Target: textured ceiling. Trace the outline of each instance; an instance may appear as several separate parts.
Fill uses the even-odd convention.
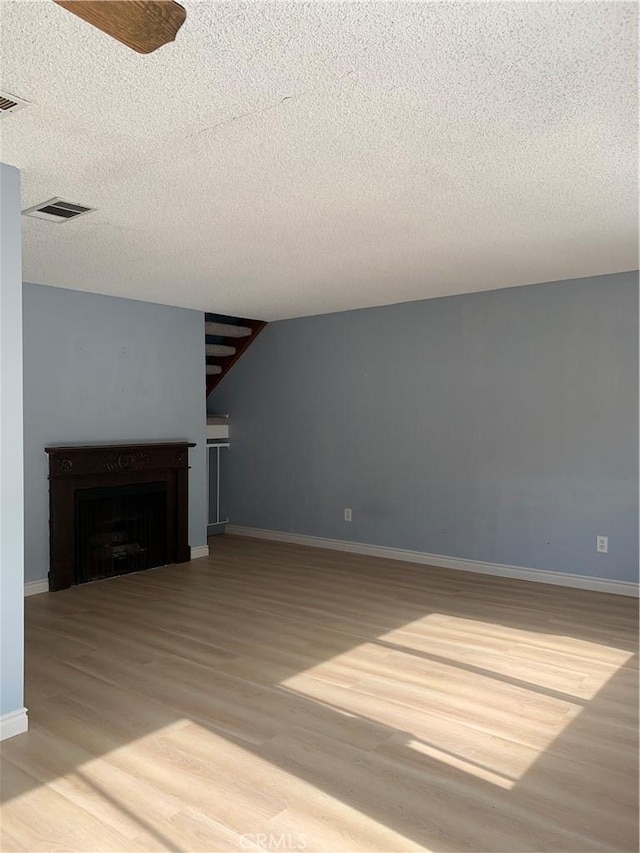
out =
[[[24,219],[24,277],[29,281],[244,316],[273,319],[631,269],[637,267],[637,8],[635,3],[250,3],[186,2],[187,20],[175,42],[146,57],[136,54],[49,1],[1,0],[1,88],[32,102],[27,110],[0,118],[1,158],[22,168],[24,208],[57,195],[99,210],[65,225]]]

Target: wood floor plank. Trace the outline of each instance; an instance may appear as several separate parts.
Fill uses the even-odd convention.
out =
[[[38,784],[38,779],[27,772],[17,762],[3,757],[2,778],[2,828],[29,851],[48,850],[115,851],[140,849],[134,841],[109,826],[109,816],[105,814],[106,822],[95,817],[66,796],[57,792],[49,785]],[[4,786],[8,779],[9,790]]]

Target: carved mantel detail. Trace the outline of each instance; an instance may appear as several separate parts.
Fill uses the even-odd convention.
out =
[[[139,470],[147,467],[150,463],[150,458],[149,454],[141,450],[130,450],[132,451],[115,452],[108,455],[103,458],[103,465],[106,471],[111,471]]]
[[[71,472],[73,468],[73,463],[71,459],[63,457],[61,457],[56,460],[57,471],[62,474]]]

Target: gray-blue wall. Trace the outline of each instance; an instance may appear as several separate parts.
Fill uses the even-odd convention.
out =
[[[234,524],[403,548],[441,555],[628,581],[638,577],[638,275],[622,273],[271,323],[210,397],[209,410],[231,414],[231,445],[228,489],[230,518]],[[595,535],[609,535],[609,554],[595,553]],[[343,522],[343,507],[353,508],[353,522]]]
[[[0,163],[0,680],[0,716],[21,710],[23,706],[23,473],[22,459],[23,427],[22,397],[21,250],[20,175],[16,168]]]
[[[46,579],[49,566],[47,458],[43,451],[44,446],[54,444],[144,440],[188,439],[198,444],[190,452],[189,543],[192,547],[206,545],[206,422],[203,314],[195,311],[25,283],[23,290],[24,314],[24,418],[26,539],[25,546],[25,580]]]

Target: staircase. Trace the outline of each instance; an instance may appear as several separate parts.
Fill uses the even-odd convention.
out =
[[[264,321],[244,319],[208,313],[205,316],[206,366],[206,393],[208,397],[228,371],[242,355],[266,325]]]

